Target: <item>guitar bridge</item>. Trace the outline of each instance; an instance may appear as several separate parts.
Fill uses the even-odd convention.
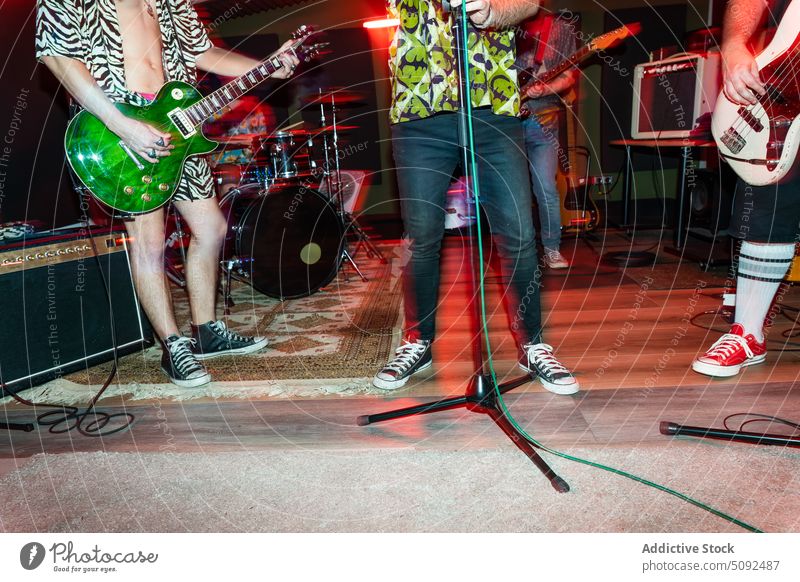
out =
[[[738,132],[732,128],[728,128],[723,134],[719,140],[734,154],[739,154],[746,144],[746,142],[742,136]]]
[[[169,112],[167,115],[184,139],[189,138],[197,132],[196,128],[184,111],[179,108],[176,108]]]

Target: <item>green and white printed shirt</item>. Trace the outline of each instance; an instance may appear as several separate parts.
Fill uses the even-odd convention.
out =
[[[390,112],[391,124],[425,118],[441,112],[458,110],[459,82],[454,50],[455,42],[448,15],[444,13],[440,0],[388,0],[389,15],[400,20],[390,51],[390,67],[392,78],[392,106]],[[471,102],[473,107],[491,106],[494,114],[518,116],[520,103],[516,71],[514,67],[515,55],[515,39],[513,30],[479,30],[470,25],[467,43],[471,78]]]

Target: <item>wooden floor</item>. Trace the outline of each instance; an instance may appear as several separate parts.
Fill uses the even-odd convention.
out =
[[[513,416],[534,435],[551,446],[656,446],[668,439],[658,433],[659,421],[668,420],[684,424],[721,426],[723,417],[736,412],[756,412],[800,420],[800,390],[798,386],[800,339],[784,339],[780,332],[790,333],[792,324],[786,316],[775,324],[767,362],[729,380],[713,380],[690,371],[694,356],[720,335],[690,324],[690,317],[719,308],[718,289],[656,289],[627,274],[602,265],[590,247],[580,242],[564,245],[567,252],[575,251],[575,268],[569,273],[547,273],[543,298],[547,342],[553,344],[561,361],[574,370],[581,383],[581,392],[574,396],[555,396],[533,381],[506,395]],[[45,430],[0,433],[0,475],[32,454],[82,451],[165,452],[387,448],[451,449],[512,446],[486,416],[459,409],[366,427],[356,426],[356,416],[463,394],[474,367],[471,360],[471,326],[468,314],[468,277],[461,245],[451,241],[444,255],[442,289],[434,367],[397,392],[382,396],[330,397],[309,399],[212,400],[179,402],[104,402],[100,409],[115,412],[123,408],[137,416],[131,431],[100,439],[83,437],[74,432],[54,436]],[[494,271],[488,274],[489,333],[493,348],[493,364],[500,382],[518,376],[517,355]],[[4,409],[9,422],[31,420],[35,415],[27,408],[12,404]],[[696,322],[722,331],[728,324],[707,314]],[[783,299],[785,305],[800,305],[800,293],[792,288]],[[677,269],[677,263],[657,264],[656,269]]]

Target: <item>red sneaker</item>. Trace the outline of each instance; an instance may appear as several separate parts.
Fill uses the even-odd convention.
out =
[[[716,377],[728,377],[737,375],[743,367],[761,363],[765,361],[766,355],[766,341],[758,343],[752,334],[744,335],[744,328],[739,324],[734,324],[730,332],[724,335],[711,346],[711,348],[693,362],[692,369],[699,373]]]

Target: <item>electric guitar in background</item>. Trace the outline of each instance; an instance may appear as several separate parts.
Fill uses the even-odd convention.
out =
[[[556,183],[561,204],[561,219],[562,233],[578,235],[594,230],[601,221],[601,212],[588,192],[595,185],[603,185],[606,177],[578,176],[575,151],[576,136],[574,112],[570,103],[565,107],[567,152],[568,164],[560,163],[556,178]],[[525,95],[527,89],[537,83],[549,83],[566,71],[576,66],[598,51],[611,48],[629,37],[637,35],[641,29],[641,25],[637,21],[620,27],[593,39],[566,59],[539,76],[533,77],[530,71],[521,73],[521,95]],[[522,103],[520,116],[526,118],[532,114],[526,103]],[[568,98],[564,102],[572,100]]]
[[[593,231],[601,221],[601,211],[589,193],[597,178],[588,176],[588,169],[585,175],[579,176],[577,170],[575,115],[571,104],[565,107],[567,156],[568,165],[564,164],[559,160],[556,184],[559,193],[562,234],[579,236],[584,233]]]
[[[641,24],[635,22],[623,26],[592,39],[569,57],[542,74],[537,76],[531,71],[526,69],[519,72],[520,94],[524,97],[528,89],[537,83],[549,83],[566,71],[576,66],[589,57],[599,51],[611,48],[629,37],[637,35],[641,29]],[[532,113],[523,102],[520,113],[521,117],[526,118]]]
[[[774,184],[786,175],[794,164],[799,144],[800,87],[797,82],[798,64],[800,57],[800,1],[794,0],[788,7],[770,43],[755,58],[766,93],[758,98],[758,104],[744,106],[731,102],[722,91],[717,100],[712,116],[711,130],[720,154],[746,183],[756,186]]]
[[[170,133],[172,149],[169,156],[160,158],[158,163],[152,163],[142,158],[102,123],[96,116],[85,110],[74,116],[67,128],[65,139],[67,158],[73,170],[94,197],[109,207],[130,214],[141,214],[157,209],[168,202],[178,186],[186,160],[191,156],[209,154],[219,145],[202,134],[202,124],[244,94],[273,75],[283,65],[276,53],[251,70],[204,97],[192,85],[178,81],[167,82],[160,88],[154,101],[142,107],[118,102],[115,106],[126,115],[152,125],[161,131]],[[310,61],[329,43],[319,43],[309,46],[303,45],[315,33],[310,27],[302,26],[293,35],[294,41],[285,52],[291,52],[301,61]]]

